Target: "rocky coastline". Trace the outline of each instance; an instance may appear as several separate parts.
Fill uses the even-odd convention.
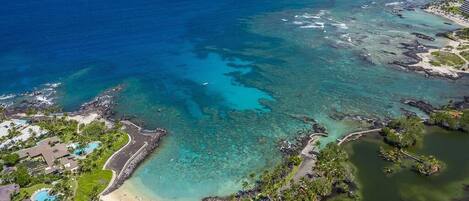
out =
[[[409,59],[405,60],[400,59],[389,62],[388,64],[411,71],[421,73],[427,76],[440,77],[453,80],[463,77],[468,72],[449,67],[432,66],[428,61],[430,56],[429,56],[432,51],[439,50],[440,48],[423,44],[417,40],[435,41],[437,37],[441,37],[446,38],[453,42],[457,42],[454,37],[448,37],[449,33],[452,33],[458,30],[454,30],[444,33],[439,33],[434,36],[430,36],[422,33],[414,32],[410,34],[416,36],[416,40],[406,43],[401,43],[399,48],[404,50],[403,55]],[[450,13],[442,8],[447,1],[437,1],[420,6],[410,2],[400,2],[393,7],[391,13],[402,18],[403,18],[402,11],[412,11],[419,8],[431,14],[446,18],[464,27],[468,27],[469,25],[467,17]],[[450,3],[457,5],[456,1],[450,1]],[[383,52],[395,55],[395,53],[383,51]],[[444,23],[450,25],[452,23]]]
[[[117,86],[112,88],[105,91],[98,96],[92,100],[81,105],[77,113],[82,114],[84,114],[92,112],[97,113],[103,118],[108,119],[112,119],[115,113],[114,113],[113,109],[117,103],[115,101],[116,96],[124,89],[124,85],[119,85]]]
[[[438,49],[438,47],[426,45],[423,44],[417,40],[414,41],[409,43],[401,43],[400,49],[404,49],[406,51],[402,54],[408,58],[410,58],[407,61],[397,60],[391,62],[388,64],[395,66],[411,71],[421,73],[429,77],[431,76],[436,77],[442,77],[448,79],[455,80],[460,78],[464,75],[459,72],[446,69],[447,68],[427,68],[418,64],[424,59],[418,54],[429,53],[433,49]]]

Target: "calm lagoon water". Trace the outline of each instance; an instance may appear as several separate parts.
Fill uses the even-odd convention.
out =
[[[465,185],[469,184],[469,157],[465,153],[469,144],[469,135],[461,132],[448,131],[435,127],[427,128],[426,136],[422,147],[416,151],[420,154],[433,155],[445,163],[446,167],[443,172],[429,177],[421,176],[409,170],[404,170],[391,176],[387,176],[382,172],[382,168],[391,164],[384,161],[378,156],[379,144],[374,141],[360,141],[354,142],[347,146],[351,147],[352,153],[351,160],[358,169],[358,179],[361,185],[362,196],[364,201],[372,201],[376,200],[389,201],[401,200],[406,201],[431,201],[462,200],[467,199],[468,195],[463,189],[465,189]]]
[[[40,1],[3,1],[0,14],[0,95],[29,90],[47,82],[60,82],[59,103],[68,111],[74,110],[107,88],[123,83],[127,86],[118,100],[117,115],[136,115],[148,128],[165,127],[170,131],[161,148],[147,160],[123,187],[133,186],[140,195],[159,200],[196,200],[209,195],[226,195],[237,191],[248,174],[261,171],[275,165],[280,157],[275,144],[281,139],[294,137],[297,130],[308,127],[290,115],[309,115],[326,126],[330,134],[329,142],[350,130],[361,129],[352,122],[335,120],[329,117],[336,112],[382,117],[398,116],[401,108],[408,108],[399,102],[404,98],[423,99],[435,104],[442,104],[466,94],[469,88],[467,78],[455,81],[432,78],[387,66],[392,59],[406,60],[400,55],[399,43],[417,40],[410,32],[419,32],[431,35],[456,28],[456,25],[447,25],[443,19],[429,15],[421,11],[403,12],[404,19],[391,14],[388,0],[371,1],[325,0],[273,1],[224,0],[216,1],[192,0],[176,0],[92,1],[86,0],[66,1],[48,0]],[[420,41],[427,44],[441,46],[446,41],[439,39],[433,42]],[[382,52],[383,48],[396,54]],[[411,1],[418,4],[425,1]]]

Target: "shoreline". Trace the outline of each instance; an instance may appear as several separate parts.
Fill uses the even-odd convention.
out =
[[[444,46],[440,48],[423,44],[417,41],[413,43],[403,44],[405,49],[409,50],[403,54],[415,61],[408,62],[396,61],[391,62],[390,64],[412,71],[425,74],[425,76],[434,77],[441,77],[454,80],[459,79],[469,74],[468,65],[469,65],[469,61],[459,54],[459,53],[464,51],[464,49],[461,50],[457,48],[462,44],[467,45],[469,41],[460,38],[454,35],[455,32],[464,28],[469,28],[469,19],[464,17],[461,15],[448,12],[441,9],[442,3],[430,3],[423,6],[421,9],[425,12],[432,15],[441,17],[452,22],[462,27],[449,32],[436,34],[437,37],[445,37],[449,40]],[[442,64],[437,65],[432,65],[431,62],[435,62],[432,55],[433,52],[442,51],[447,52],[454,53],[465,62],[461,67]],[[425,40],[434,40],[432,36],[421,35],[425,38],[418,37]],[[444,35],[452,33],[451,37]],[[451,49],[446,48],[451,45]],[[461,68],[463,69],[456,69]]]
[[[139,165],[142,162],[159,146],[160,139],[168,133],[162,129],[157,129],[154,131],[145,131],[141,128],[129,121],[123,120],[125,121],[120,121],[124,124],[125,128],[124,128],[130,137],[129,139],[129,143],[117,152],[114,153],[108,160],[104,167],[106,169],[113,171],[113,179],[106,189],[100,195],[106,195],[117,189],[131,176],[134,171]]]
[[[112,154],[104,163],[102,170],[110,170],[112,173],[112,178],[104,189],[100,192],[98,196],[100,200],[112,198],[111,200],[143,200],[141,197],[133,196],[135,199],[125,196],[133,193],[125,189],[120,189],[121,185],[130,177],[138,166],[158,147],[162,137],[166,136],[167,130],[160,128],[153,130],[147,130],[124,118],[115,119],[113,109],[116,104],[115,98],[125,86],[119,84],[118,86],[108,89],[101,93],[92,100],[88,102],[83,103],[78,110],[63,113],[55,102],[45,106],[41,103],[31,102],[21,102],[21,104],[12,104],[5,107],[5,114],[7,117],[28,119],[34,122],[50,118],[55,116],[78,122],[78,124],[88,124],[94,121],[104,122],[108,129],[119,123],[123,125],[122,130],[124,130],[128,137],[128,142]],[[28,114],[28,110],[32,108],[36,112],[33,114]],[[40,92],[33,91],[29,94],[35,94]],[[76,133],[81,132],[78,126]],[[108,197],[104,195],[114,193]],[[55,109],[49,112],[49,108]],[[125,199],[118,199],[123,196]]]
[[[162,137],[167,136],[167,131],[161,128],[157,128],[153,130],[148,130],[143,128],[127,119],[116,120],[112,118],[114,114],[112,109],[116,104],[114,101],[115,97],[123,90],[124,86],[118,84],[118,86],[107,90],[91,101],[83,104],[78,111],[78,115],[84,115],[84,116],[95,113],[106,122],[116,123],[118,122],[123,125],[123,130],[127,133],[129,140],[125,145],[111,155],[106,161],[102,168],[104,170],[108,170],[112,171],[112,176],[111,180],[107,186],[99,195],[100,199],[107,195],[119,190],[126,180],[130,177],[143,161],[147,159],[150,154],[158,147]]]
[[[138,193],[135,189],[131,189],[125,185],[124,185],[108,194],[100,196],[100,200],[105,201],[155,201],[154,199],[150,199]]]
[[[449,40],[445,45],[445,47],[441,48],[431,48],[426,52],[415,54],[421,59],[417,63],[409,65],[410,67],[417,68],[422,68],[422,70],[431,75],[441,76],[453,79],[458,79],[469,73],[469,71],[459,70],[449,66],[435,66],[430,63],[432,60],[432,53],[446,49],[449,45],[451,48],[450,53],[454,53],[458,55],[460,54],[454,51],[462,44],[468,43],[467,41],[460,39],[456,41],[449,39]],[[467,62],[462,56],[461,58],[466,62]]]
[[[424,11],[429,13],[435,15],[442,17],[451,21],[461,26],[465,27],[469,27],[469,20],[459,17],[461,16],[456,16],[448,13],[439,9],[432,5],[427,8],[423,9]]]

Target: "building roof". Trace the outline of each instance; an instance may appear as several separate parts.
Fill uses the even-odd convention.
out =
[[[13,127],[20,128],[27,125],[27,121],[26,120],[14,119],[10,119],[12,120],[8,120],[1,122],[0,123],[0,137],[8,135],[8,130],[12,128]]]
[[[468,14],[469,14],[469,0],[465,0],[460,9],[463,13]]]
[[[8,135],[8,130],[12,128],[13,127],[17,128],[20,133],[19,135],[9,139],[0,144],[0,148],[11,146],[16,142],[21,141],[25,141],[32,137],[32,133],[36,133],[36,136],[41,136],[47,133],[47,131],[36,125],[29,125],[26,120],[13,119],[11,120],[0,123],[0,137]]]
[[[71,171],[76,170],[79,166],[77,161],[73,159],[69,158],[61,158],[60,160],[60,164],[62,164],[66,170],[70,170]]]
[[[19,192],[20,186],[16,184],[9,184],[11,185],[0,186],[0,201],[11,201],[11,196],[16,193]]]
[[[66,144],[61,143],[57,143],[59,142],[58,138],[54,137],[53,138],[49,138],[38,143],[37,146],[27,149],[21,150],[17,152],[20,157],[21,158],[28,157],[26,156],[33,157],[42,156],[49,167],[50,166],[54,166],[54,162],[55,160],[66,156],[70,154],[66,145]]]

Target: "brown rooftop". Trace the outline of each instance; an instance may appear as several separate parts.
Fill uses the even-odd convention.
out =
[[[19,192],[20,186],[16,184],[9,184],[11,185],[0,186],[0,201],[11,201],[11,195],[12,195],[17,192]]]
[[[22,152],[18,152],[19,155],[23,157],[28,156],[33,157],[42,156],[46,162],[48,166],[53,166],[55,160],[61,158],[70,154],[68,150],[66,145],[61,143],[57,144],[53,145],[55,144],[40,142],[37,146],[29,148],[21,151]]]

